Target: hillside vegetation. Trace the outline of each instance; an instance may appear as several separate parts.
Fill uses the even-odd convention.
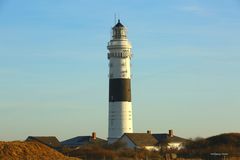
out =
[[[35,159],[42,160],[78,160],[80,159],[67,157],[60,153],[50,148],[45,145],[41,144],[37,142],[23,142],[19,141],[9,142],[4,142],[0,141],[0,159],[3,160],[37,160]]]
[[[189,156],[196,157],[205,157],[210,155],[210,153],[227,153],[230,157],[233,156],[240,156],[240,134],[238,133],[224,133],[226,134],[222,134],[214,136],[204,139],[197,139],[186,144],[185,149],[182,150],[181,153]]]
[[[161,160],[161,158],[159,152],[151,151],[153,152],[142,149],[134,149],[126,148],[125,145],[119,142],[116,142],[116,143],[108,145],[104,145],[104,146],[94,144],[92,145],[87,145],[79,147],[75,149],[65,148],[62,151],[63,154],[68,155],[72,157],[79,157],[85,160],[147,160],[145,159],[154,160]]]

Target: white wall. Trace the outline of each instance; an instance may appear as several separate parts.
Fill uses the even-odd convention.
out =
[[[182,148],[182,146],[183,148],[182,143],[168,143],[168,148],[171,149],[171,148],[174,149],[178,149],[178,150]]]
[[[132,103],[130,102],[123,101],[121,102],[109,102],[109,134],[108,132],[109,138],[119,138],[125,133],[131,133],[133,132],[132,119]]]

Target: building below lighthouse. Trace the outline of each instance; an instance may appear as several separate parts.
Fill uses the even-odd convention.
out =
[[[107,47],[109,51],[108,55],[109,63],[109,106],[108,129],[108,143],[112,143],[119,139],[124,133],[133,133],[132,114],[131,89],[131,55],[132,57],[131,50],[131,45],[127,38],[127,31],[125,27],[121,23],[119,19],[118,22],[112,29],[112,38],[109,43]]]

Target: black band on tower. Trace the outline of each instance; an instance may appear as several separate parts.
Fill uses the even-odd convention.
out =
[[[120,101],[126,101],[131,102],[131,80],[129,79],[110,79],[109,82],[109,102]]]

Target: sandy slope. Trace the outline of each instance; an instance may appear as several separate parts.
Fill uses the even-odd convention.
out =
[[[60,153],[50,148],[45,145],[41,144],[37,142],[24,142],[18,141],[8,142],[4,142],[0,141],[0,159],[3,160],[78,160],[80,159],[67,157]]]

